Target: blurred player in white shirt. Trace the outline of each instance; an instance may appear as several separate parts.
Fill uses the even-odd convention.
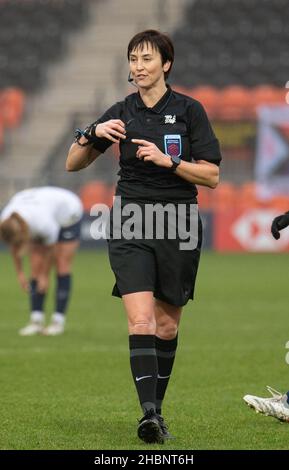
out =
[[[71,274],[73,257],[79,245],[80,229],[83,210],[80,199],[73,193],[65,189],[54,187],[42,187],[25,190],[18,193],[11,199],[3,210],[0,217],[0,236],[3,241],[8,244],[13,258],[19,283],[23,289],[29,293],[31,306],[30,323],[18,332],[21,336],[27,336],[40,333],[48,335],[56,335],[64,332],[65,316],[71,289]],[[57,274],[56,291],[56,304],[51,324],[44,329],[44,313],[43,309],[45,297],[48,289],[50,269],[54,266]],[[27,252],[30,263],[30,280],[26,278],[22,265],[22,258]]]

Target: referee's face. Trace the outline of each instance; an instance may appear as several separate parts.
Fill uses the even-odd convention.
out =
[[[131,76],[139,89],[148,89],[157,86],[158,84],[163,85],[165,81],[164,76],[164,72],[168,70],[170,66],[169,61],[162,65],[162,59],[160,53],[157,49],[153,48],[151,44],[145,42],[143,45],[133,50],[130,55],[129,59],[129,63]]]

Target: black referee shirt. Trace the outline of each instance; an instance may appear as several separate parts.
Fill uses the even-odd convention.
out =
[[[179,155],[181,159],[190,162],[194,160],[204,160],[220,165],[221,155],[218,141],[215,136],[203,106],[197,101],[185,95],[175,92],[167,85],[167,91],[153,108],[148,108],[143,102],[139,93],[133,93],[126,97],[124,101],[118,102],[105,112],[96,122],[101,123],[111,119],[120,119],[125,123],[126,139],[119,142],[120,156],[120,170],[118,174],[120,178],[118,182],[116,194],[128,199],[151,201],[176,202],[194,202],[198,191],[195,185],[186,181],[178,176],[169,169],[157,166],[152,162],[145,162],[136,158],[137,145],[131,142],[132,138],[143,139],[153,143],[164,153],[168,155]],[[102,153],[113,143],[109,140],[104,138],[93,146]]]

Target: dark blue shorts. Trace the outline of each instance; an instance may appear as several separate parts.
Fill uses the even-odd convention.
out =
[[[61,228],[58,238],[58,242],[68,242],[78,240],[80,239],[81,227],[81,220],[76,223],[72,225],[67,227]]]

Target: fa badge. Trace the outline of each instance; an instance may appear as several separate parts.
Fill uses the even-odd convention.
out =
[[[165,115],[165,124],[175,124],[176,122],[176,115]]]
[[[174,134],[176,135],[165,135],[164,137],[164,141],[165,151],[166,155],[180,157],[182,152],[182,150],[181,135],[180,135]]]

